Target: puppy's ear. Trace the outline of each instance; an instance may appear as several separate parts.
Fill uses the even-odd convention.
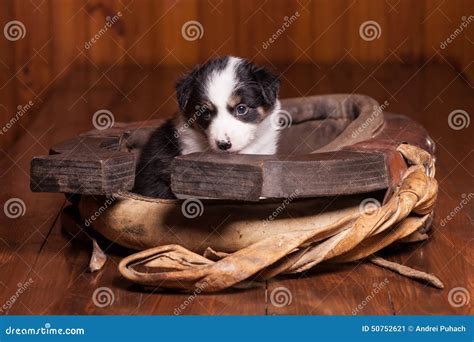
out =
[[[264,101],[266,105],[270,106],[274,105],[278,97],[278,93],[280,88],[280,81],[279,77],[271,72],[265,68],[261,67],[256,67],[253,71],[256,81],[259,83]]]
[[[191,94],[194,83],[194,71],[187,74],[178,81],[176,85],[176,94],[179,107],[180,111],[184,112],[186,106]]]

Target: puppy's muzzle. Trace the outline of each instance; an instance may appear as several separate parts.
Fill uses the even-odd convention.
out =
[[[216,143],[219,149],[225,151],[231,148],[232,145],[230,141],[216,141]]]

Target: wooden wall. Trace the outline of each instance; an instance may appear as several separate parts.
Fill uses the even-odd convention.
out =
[[[26,28],[26,37],[15,42],[0,38],[0,127],[10,119],[18,105],[23,105],[31,100],[39,107],[48,92],[75,63],[92,64],[186,65],[201,62],[214,55],[232,54],[247,57],[262,63],[286,63],[301,62],[318,64],[346,62],[355,63],[379,63],[383,61],[411,64],[434,60],[452,64],[458,70],[474,81],[474,66],[471,59],[474,54],[474,21],[467,25],[454,41],[441,50],[440,45],[461,25],[463,16],[467,21],[474,13],[474,0],[269,0],[265,1],[233,0],[43,0],[1,0],[0,5],[0,29],[11,20],[20,20]],[[363,40],[359,33],[360,24],[370,20],[376,21],[380,27],[380,38],[370,41]],[[183,24],[191,20],[198,21],[203,29],[202,38],[192,41],[184,39],[182,33]],[[22,129],[20,125],[16,125],[9,134],[0,136],[0,147],[8,145]],[[286,23],[291,22],[271,45],[264,47],[264,43]],[[112,18],[120,13],[120,19],[104,32],[106,17]],[[20,124],[25,125],[34,118],[34,110],[23,117]],[[88,48],[84,46],[97,34],[101,37]]]

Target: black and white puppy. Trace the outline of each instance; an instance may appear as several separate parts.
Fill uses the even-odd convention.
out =
[[[276,154],[279,132],[277,115],[280,110],[278,95],[280,83],[279,78],[264,68],[255,65],[241,58],[227,56],[212,60],[203,65],[196,67],[176,84],[177,99],[180,111],[176,117],[168,121],[153,134],[142,150],[137,167],[134,192],[148,196],[162,198],[175,198],[170,189],[170,165],[173,158],[182,154],[209,151],[224,153],[259,154]]]

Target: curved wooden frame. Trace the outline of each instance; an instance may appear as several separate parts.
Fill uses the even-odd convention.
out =
[[[406,165],[396,148],[401,142],[416,145],[434,154],[434,144],[421,125],[402,115],[381,112],[377,102],[369,97],[361,95],[327,95],[282,100],[282,108],[291,115],[293,125],[300,125],[310,121],[338,120],[343,119],[351,121],[333,141],[309,154],[295,155],[228,155],[213,153],[196,153],[175,158],[172,167],[172,190],[179,197],[192,197],[257,201],[262,198],[309,197],[328,196],[361,193],[390,188],[406,169]],[[131,190],[134,183],[137,152],[147,139],[150,133],[162,124],[162,119],[128,124],[118,123],[112,128],[104,130],[93,130],[55,146],[50,151],[50,155],[32,158],[31,167],[31,190],[36,191],[93,194],[107,194]]]

